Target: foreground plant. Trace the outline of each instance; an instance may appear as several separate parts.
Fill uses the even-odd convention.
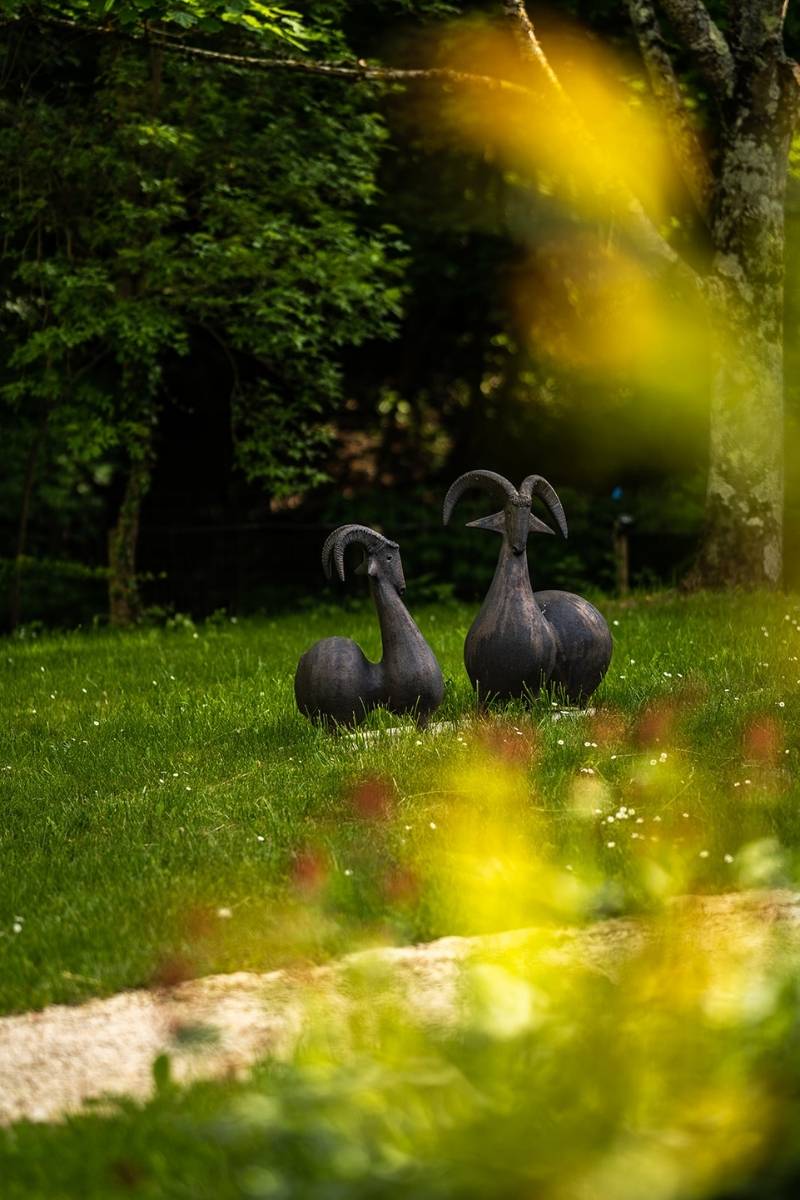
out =
[[[797,936],[770,924],[758,907],[732,907],[727,921],[707,919],[702,906],[677,902],[693,852],[669,860],[656,845],[644,849],[642,874],[658,881],[646,934],[621,941],[612,925],[581,945],[565,935],[563,923],[582,924],[590,916],[600,882],[588,841],[585,857],[565,866],[546,846],[531,847],[523,755],[502,750],[514,727],[487,725],[448,779],[461,790],[431,863],[408,858],[409,869],[427,870],[427,893],[454,918],[529,925],[524,932],[476,941],[465,959],[417,956],[413,970],[398,971],[389,956],[363,954],[337,972],[314,972],[292,1023],[301,1033],[286,1062],[265,1062],[247,1080],[182,1090],[171,1082],[168,1056],[154,1063],[155,1100],[142,1108],[128,1103],[54,1127],[19,1127],[0,1134],[0,1167],[8,1197],[113,1196],[250,1198],[402,1197],[511,1197],[704,1200],[743,1195],[789,1195],[800,1161],[793,1132],[800,1122],[800,1057],[797,1050]],[[385,805],[369,805],[361,792],[362,809],[381,841],[395,819]],[[306,904],[324,914],[324,896],[306,891]],[[199,1054],[207,1039],[194,1031]]]

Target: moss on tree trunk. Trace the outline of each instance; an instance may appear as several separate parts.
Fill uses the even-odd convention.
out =
[[[782,576],[784,378],[782,344],[762,309],[741,305],[727,297],[718,299],[712,314],[714,364],[710,416],[710,441],[705,526],[699,554],[689,579],[693,585],[706,587],[751,586],[780,586]],[[764,306],[773,306],[775,298],[763,297]]]
[[[782,538],[784,495],[784,449],[783,304],[785,246],[784,223],[785,185],[794,108],[783,92],[796,86],[767,55],[740,67],[739,94],[723,142],[712,233],[715,252],[707,286],[712,343],[713,374],[710,413],[709,466],[705,527],[699,553],[688,580],[690,585],[718,588],[732,586],[779,586],[782,580]]]

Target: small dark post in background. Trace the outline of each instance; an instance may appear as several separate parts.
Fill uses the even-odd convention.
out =
[[[617,594],[622,597],[627,596],[630,586],[629,531],[634,519],[629,513],[618,512],[614,520],[612,537],[616,579],[616,586]],[[611,492],[611,498],[615,505],[620,503],[624,494],[623,488],[617,484]]]
[[[623,598],[628,595],[630,584],[629,544],[629,531],[634,519],[631,515],[623,513],[616,517],[613,528],[613,544],[616,573],[617,594]]]

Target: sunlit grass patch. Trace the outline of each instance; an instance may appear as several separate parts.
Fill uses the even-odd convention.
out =
[[[168,1059],[155,1063],[156,1099],[74,1119],[62,1127],[17,1126],[0,1136],[0,1175],[8,1197],[174,1197],[484,1196],[674,1200],[791,1194],[800,1093],[796,1051],[798,942],[757,908],[740,905],[711,921],[684,894],[793,886],[797,880],[800,610],[793,599],[762,596],[682,599],[665,596],[604,604],[616,641],[611,671],[588,711],[563,710],[555,698],[478,714],[460,660],[468,607],[419,614],[442,661],[448,687],[439,729],[424,732],[384,713],[370,715],[370,737],[328,736],[294,712],[290,682],[298,654],[316,636],[345,629],[377,651],[371,616],[338,612],[174,630],[59,635],[6,642],[0,897],[1,1002],[12,1010],[139,986],[159,988],[208,972],[311,965],[347,951],[457,934],[526,930],[523,937],[477,941],[468,957],[399,975],[372,954],[337,973],[309,976],[299,1043],[287,1062],[264,1064],[244,1079],[183,1089],[171,1084]],[[599,919],[621,913],[646,922],[647,936],[604,946]],[[581,956],[575,938],[578,930],[601,930],[600,954]]]
[[[589,711],[564,711],[550,697],[479,715],[460,658],[473,607],[453,605],[417,614],[441,661],[448,686],[438,729],[426,732],[379,711],[368,718],[369,737],[332,737],[303,721],[294,708],[291,679],[298,656],[311,641],[330,632],[350,632],[377,656],[378,638],[372,614],[328,609],[277,619],[141,630],[124,635],[76,632],[6,640],[2,646],[4,732],[0,758],[4,818],[0,838],[0,1003],[9,1011],[204,973],[320,960],[358,946],[653,909],[676,891],[768,886],[794,880],[797,848],[800,609],[793,598],[758,596],[637,599],[628,604],[602,602],[616,642],[611,668]]]

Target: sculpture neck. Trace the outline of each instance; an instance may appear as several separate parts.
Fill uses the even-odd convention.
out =
[[[422,636],[395,587],[378,577],[370,577],[370,588],[377,612],[380,626],[383,652],[382,661],[386,666],[398,661],[410,641],[423,641]]]
[[[489,591],[490,595],[497,591],[504,591],[510,587],[518,588],[528,593],[532,596],[533,592],[526,552],[516,555],[507,540],[504,536],[494,576]]]

